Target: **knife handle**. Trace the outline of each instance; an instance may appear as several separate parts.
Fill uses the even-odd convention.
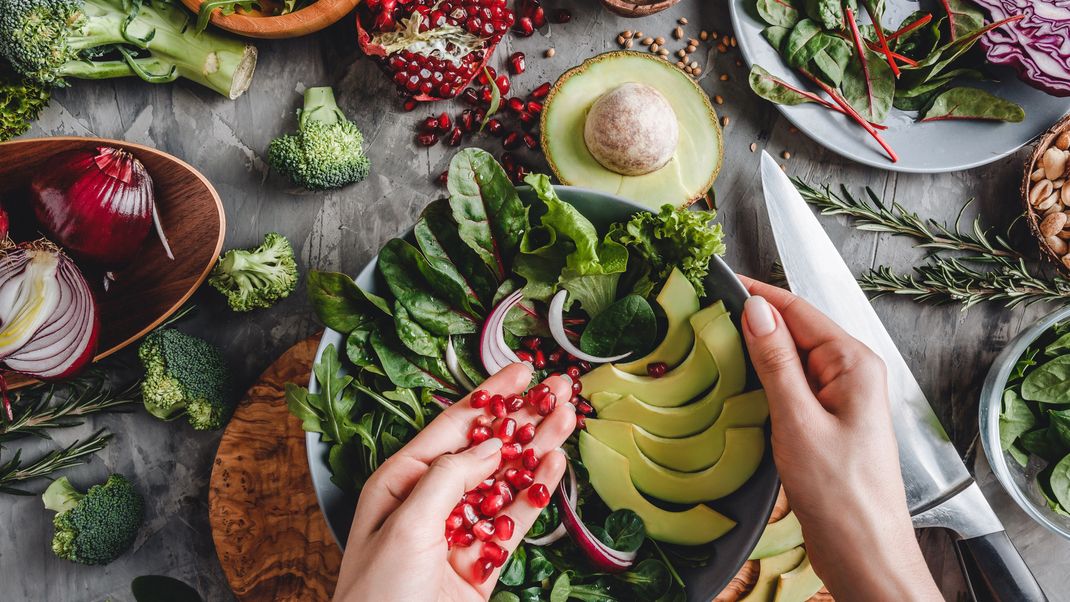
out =
[[[1047,602],[1047,598],[1021,556],[1015,548],[1004,531],[1000,531],[972,538],[958,540],[956,548],[958,557],[975,602]]]

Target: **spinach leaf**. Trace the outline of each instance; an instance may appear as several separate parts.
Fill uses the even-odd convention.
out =
[[[629,585],[638,599],[649,600],[658,600],[672,587],[672,580],[669,570],[662,561],[654,558],[649,558],[642,561],[630,570],[614,576],[619,580]]]
[[[805,0],[805,11],[808,16],[815,21],[821,24],[823,28],[834,31],[843,29],[845,24],[842,0]]]
[[[1070,454],[1068,454],[1057,463],[1052,470],[1048,482],[1055,499],[1061,507],[1064,514],[1070,511]]]
[[[514,593],[502,590],[497,592],[491,597],[489,602],[521,602],[521,598]]]
[[[1044,354],[1051,356],[1055,356],[1063,354],[1070,351],[1070,333],[1067,333],[1060,336],[1050,343],[1044,348]]]
[[[434,335],[442,336],[475,332],[477,328],[476,320],[472,315],[454,307],[429,291],[426,282],[417,276],[421,273],[420,265],[427,261],[415,247],[401,239],[392,239],[386,243],[379,253],[378,267],[394,296],[408,311],[414,320]]]
[[[499,582],[506,586],[513,587],[521,585],[525,582],[525,568],[527,556],[526,551],[526,546],[521,543],[517,548],[510,556],[499,575]]]
[[[147,575],[134,578],[131,584],[131,592],[136,602],[202,602],[203,600],[196,590],[184,582],[168,576],[158,575]]]
[[[761,34],[766,41],[779,52],[783,52],[784,43],[791,32],[791,28],[787,26],[774,26],[765,27]]]
[[[527,577],[528,581],[535,582],[542,581],[552,575],[555,571],[554,567],[547,557],[541,547],[533,546],[528,549]]]
[[[394,385],[407,388],[427,387],[436,390],[459,393],[459,387],[453,381],[443,360],[438,357],[433,358],[406,353],[384,335],[382,331],[377,329],[371,333],[369,340],[383,370]]]
[[[571,586],[569,572],[562,572],[555,581],[550,592],[549,602],[567,602],[571,590]]]
[[[845,100],[866,119],[875,123],[883,122],[891,108],[895,93],[895,77],[889,65],[883,57],[867,48],[864,53],[869,76],[868,81],[857,54],[847,64],[840,87]]]
[[[542,598],[541,596],[543,589],[541,586],[533,586],[520,591],[519,594],[520,598],[520,602],[541,602]]]
[[[467,148],[457,153],[451,160],[448,179],[449,203],[458,228],[459,237],[474,251],[491,270],[500,282],[509,272],[509,263],[528,224],[527,209],[523,206],[509,177],[489,153],[478,148]]]
[[[308,273],[308,295],[314,310],[321,321],[327,327],[344,334],[373,319],[379,311],[389,315],[391,311],[385,300],[359,288],[351,277],[345,274],[313,270]]]
[[[497,279],[476,253],[461,240],[447,200],[441,199],[430,203],[423,211],[414,228],[414,237],[429,266],[436,273],[432,276],[424,275],[438,292],[455,306],[464,308],[471,313],[477,313],[484,309],[497,285]]]
[[[789,65],[795,68],[804,68],[818,52],[824,49],[830,43],[831,38],[823,32],[820,25],[811,19],[803,19],[796,24],[784,43],[783,54]]]
[[[772,26],[791,27],[801,18],[798,9],[788,0],[756,0],[756,10],[761,19]]]
[[[366,324],[352,330],[346,338],[346,356],[355,366],[380,375],[386,375],[379,365],[379,361],[371,345],[371,334],[376,328],[374,324]]]
[[[1070,410],[1049,410],[1048,415],[1050,422],[1049,430],[1052,430],[1061,442],[1065,451],[1070,451]]]
[[[836,36],[830,36],[831,40],[825,48],[814,55],[812,61],[816,68],[819,75],[834,87],[838,88],[841,84],[845,71],[853,56],[852,48],[849,42]]]
[[[623,552],[631,552],[639,549],[646,539],[645,527],[643,521],[635,512],[625,509],[612,512],[605,520],[605,530],[612,543],[608,544],[614,549]]]
[[[1019,436],[1034,428],[1036,424],[1036,418],[1030,409],[1028,405],[1014,389],[1009,388],[1003,393],[1001,413],[999,419],[999,433],[1001,448],[1005,451],[1010,449]]]
[[[1041,428],[1023,434],[1019,439],[1019,443],[1023,449],[1036,456],[1048,462],[1055,462],[1065,453],[1062,442],[1053,428]]]
[[[405,307],[398,300],[394,307],[395,332],[402,343],[407,348],[417,354],[430,357],[438,357],[445,347],[444,342],[433,335],[412,319]]]
[[[984,13],[978,6],[967,0],[949,0],[948,5],[954,18],[955,38],[962,37],[982,28],[984,24],[985,17]]]
[[[642,296],[631,294],[615,301],[593,319],[584,330],[581,336],[580,345],[582,350],[593,355],[606,356],[628,352],[632,352],[632,357],[640,357],[652,346],[657,333],[657,327],[655,315],[649,303]]]
[[[1025,112],[1018,104],[1001,98],[980,89],[965,87],[953,87],[941,93],[933,99],[932,103],[920,118],[922,122],[945,120],[976,120],[1001,121],[1017,123],[1024,120]]]
[[[1070,403],[1070,355],[1058,357],[1043,364],[1036,368],[1025,377],[1022,383],[1021,394],[1024,399],[1044,403]]]

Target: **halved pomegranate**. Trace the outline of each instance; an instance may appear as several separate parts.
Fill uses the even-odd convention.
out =
[[[421,101],[441,100],[455,97],[479,74],[503,36],[515,22],[515,16],[505,0],[367,0],[358,12],[357,27],[359,44],[364,53],[375,58],[383,70],[390,75],[403,95]]]

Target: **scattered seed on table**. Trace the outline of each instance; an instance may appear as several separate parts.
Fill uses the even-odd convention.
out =
[[[709,39],[710,35],[708,31],[704,30],[703,29],[700,33],[700,40],[705,41]]]
[[[648,36],[648,37],[642,39],[641,42],[643,45],[647,45],[648,46],[653,44],[654,43],[654,39]]]
[[[722,81],[729,81],[730,78],[728,74],[722,74],[719,79]]]
[[[552,58],[556,53],[555,49],[553,48],[549,48],[544,52],[544,56],[547,58]]]
[[[709,38],[713,40],[717,40],[719,36],[718,32],[714,30],[713,30],[709,32]]]
[[[720,95],[715,95],[714,98],[715,103],[719,105],[723,105],[724,104],[724,100],[722,96]]]
[[[625,38],[621,35],[618,35],[618,36],[616,40],[618,44],[619,45],[623,46],[625,42]]]
[[[678,27],[676,27],[672,32],[672,34],[673,38],[678,40],[683,38],[684,33],[683,32],[682,28]]]
[[[677,61],[676,64],[677,67],[683,69],[686,67],[685,63],[682,61]]]
[[[699,41],[694,38],[689,38],[688,41],[688,45],[697,47],[699,45]]]
[[[734,48],[737,47],[737,38],[733,35],[730,39],[730,46]]]
[[[633,47],[633,40],[631,39],[626,39],[624,45],[625,48],[629,49]]]
[[[685,50],[681,49],[676,52],[676,56],[681,58],[685,57],[687,53],[686,52]]]
[[[722,43],[722,44],[717,47],[718,51],[723,54],[723,53],[727,53],[729,50],[728,46],[727,46]]]
[[[729,124],[730,120],[728,116],[722,116],[721,121],[722,128],[723,127],[727,127],[728,123]]]
[[[693,53],[697,50],[697,46],[693,45],[688,45],[685,49],[686,53],[691,54],[689,53]]]
[[[799,132],[799,130],[797,127],[791,126],[790,126],[788,132],[794,134]]]
[[[791,155],[789,151],[782,151],[781,155],[783,159],[787,160],[791,158]]]
[[[697,76],[701,75],[702,71],[701,67],[694,67],[693,70],[693,75]]]
[[[660,45],[664,45],[665,41],[664,37],[659,36],[654,39],[655,43],[656,43]]]
[[[659,49],[658,54],[664,57],[668,57],[669,53],[668,49],[663,48]]]
[[[692,61],[689,65],[693,68],[697,68],[699,65],[697,61]]]
[[[633,36],[633,32],[630,30],[626,30],[620,35],[626,39],[631,39]]]
[[[742,67],[743,65],[742,61],[738,59],[737,59],[735,63],[737,67]]]
[[[751,153],[756,152],[757,148],[757,144],[753,142],[752,142],[749,147]]]
[[[642,31],[636,31],[634,35],[635,38],[642,38],[644,34],[643,33]]]
[[[656,43],[654,43],[650,45],[649,50],[651,52],[657,53],[660,49],[659,45]]]
[[[681,25],[687,25],[688,23],[688,19],[684,17],[680,17],[682,18],[678,19],[678,23]]]

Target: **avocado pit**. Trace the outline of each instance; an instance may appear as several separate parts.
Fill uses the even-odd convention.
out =
[[[672,157],[676,150],[679,139],[678,119],[670,103],[657,89],[641,83],[629,82],[620,85],[599,97],[590,108],[584,124],[584,142],[591,155],[605,168],[622,175],[635,176],[651,173],[663,167]]]

